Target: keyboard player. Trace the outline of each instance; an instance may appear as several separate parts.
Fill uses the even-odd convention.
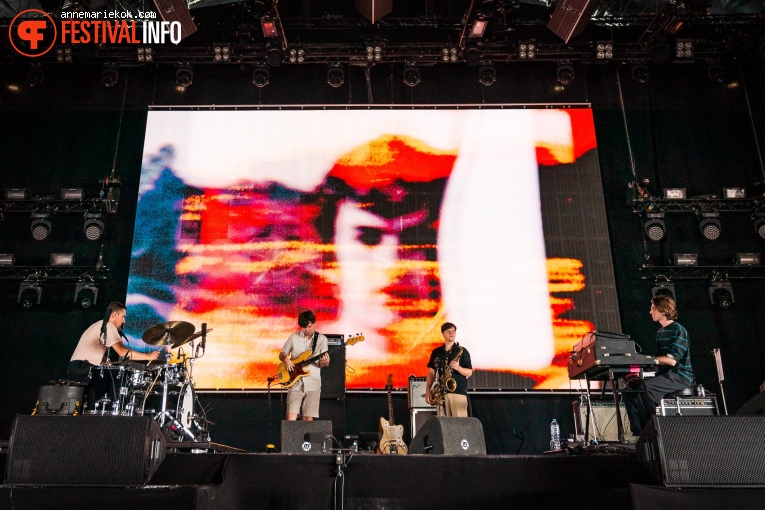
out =
[[[675,300],[668,295],[657,295],[651,299],[650,315],[653,321],[660,324],[656,339],[656,357],[660,366],[660,371],[655,377],[643,380],[637,379],[632,382],[645,391],[623,394],[625,405],[630,421],[630,428],[633,435],[638,436],[643,428],[655,413],[655,408],[666,394],[693,386],[694,376],[691,364],[688,331],[676,321],[678,316]]]

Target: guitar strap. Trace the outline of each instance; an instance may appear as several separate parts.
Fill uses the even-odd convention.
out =
[[[317,343],[318,335],[319,335],[318,331],[315,331],[313,336],[312,347],[312,353],[315,353]]]

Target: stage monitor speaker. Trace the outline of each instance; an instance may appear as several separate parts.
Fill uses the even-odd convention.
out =
[[[328,420],[314,420],[310,421],[296,420],[294,421],[286,420],[281,421],[281,453],[310,454],[331,454],[332,444],[331,433],[332,435],[332,422]]]
[[[761,391],[736,411],[735,416],[765,416],[765,391]]]
[[[192,17],[186,0],[152,0],[162,21],[173,22],[180,22],[181,26],[181,39],[184,39],[197,31],[197,28]]]
[[[330,354],[330,365],[321,369],[322,388],[321,395],[321,399],[345,399],[346,351],[344,345],[344,335],[340,334],[325,334],[328,340],[328,348],[331,349],[341,346]],[[312,366],[307,369],[312,370],[316,368]]]
[[[595,9],[600,3],[596,0],[560,0],[555,9],[547,26],[547,28],[567,43],[575,36],[579,34],[583,31],[590,19]]]
[[[765,458],[765,417],[697,416],[682,416],[664,417],[656,416],[646,425],[639,438],[636,447],[639,460],[654,476],[668,487],[731,487],[736,486],[765,487],[765,470],[762,465]]]
[[[486,455],[485,440],[481,423],[477,418],[447,417],[440,417],[436,416],[425,421],[413,439],[409,448],[409,454],[437,454],[460,455]]]
[[[165,457],[165,440],[157,423],[149,416],[124,417],[120,416],[18,416],[14,420],[7,459],[5,483],[9,485],[110,486],[141,486],[147,483]]]
[[[410,431],[410,437],[414,438],[417,434],[424,423],[432,417],[437,416],[437,411],[435,407],[429,408],[416,408],[410,409],[411,426]]]

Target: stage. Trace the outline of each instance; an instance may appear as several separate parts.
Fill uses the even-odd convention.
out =
[[[169,453],[147,485],[142,487],[11,487],[6,485],[0,488],[0,507],[10,509],[76,508],[86,510],[151,508],[174,509],[374,509],[556,508],[577,509],[630,509],[655,508],[755,508],[765,495],[764,489],[664,489],[640,466],[634,454],[605,447],[579,454],[456,456],[355,454],[338,477],[335,455],[204,453]],[[346,484],[342,501],[342,479]],[[119,462],[119,454],[115,451],[114,462]],[[0,459],[5,466],[6,457],[4,453]],[[335,506],[335,483],[338,490]]]

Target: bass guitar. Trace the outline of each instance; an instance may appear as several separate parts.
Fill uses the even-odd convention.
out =
[[[380,425],[381,439],[378,448],[378,453],[385,454],[407,454],[408,450],[403,438],[404,429],[402,425],[395,425],[394,420],[392,400],[392,374],[389,373],[386,386],[388,402],[389,421],[384,418],[380,418]]]
[[[292,361],[294,369],[292,372],[288,371],[283,361],[277,365],[275,380],[285,388],[290,388],[302,378],[310,374],[310,371],[303,368],[315,362],[325,353],[322,353],[311,357],[312,351],[309,350],[304,352]],[[328,349],[327,353],[331,353],[345,346],[351,346],[364,340],[364,336],[361,334],[349,337],[343,344],[333,346]]]

